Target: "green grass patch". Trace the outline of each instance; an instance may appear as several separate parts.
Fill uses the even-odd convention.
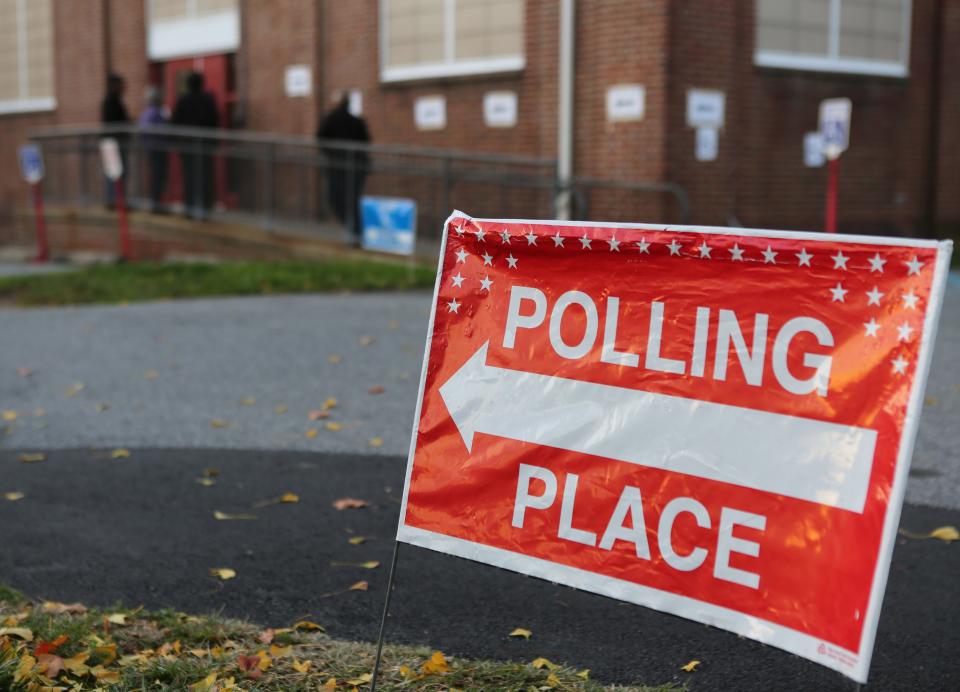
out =
[[[136,263],[93,266],[70,272],[0,278],[0,299],[26,306],[37,306],[127,302],[196,297],[350,291],[378,291],[433,287],[435,271],[421,266],[413,267],[376,261],[335,259],[315,262],[299,261],[260,261],[217,263]]]
[[[273,630],[215,615],[193,616],[171,610],[152,612],[125,609],[89,610],[78,604],[39,603],[0,601],[0,673],[0,689],[15,692],[48,689],[132,691],[146,689],[204,692],[307,690],[355,690],[368,688],[374,659],[375,645],[331,639],[311,622]],[[378,688],[385,690],[502,690],[531,691],[564,690],[590,692],[613,690],[644,692],[675,692],[683,689],[670,684],[657,687],[633,686],[605,686],[590,679],[590,673],[540,658],[530,662],[501,662],[455,658],[426,648],[388,645],[384,650]]]

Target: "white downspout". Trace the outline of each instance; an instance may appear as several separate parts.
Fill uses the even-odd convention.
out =
[[[576,5],[575,0],[561,0],[560,13],[559,48],[558,135],[557,173],[561,189],[556,200],[556,214],[558,219],[567,220],[571,218],[572,209],[571,196],[568,186],[573,175],[573,126],[574,104],[574,60]]]

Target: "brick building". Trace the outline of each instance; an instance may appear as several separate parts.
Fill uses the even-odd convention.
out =
[[[826,168],[804,165],[804,134],[817,129],[818,103],[825,98],[844,95],[853,101],[850,150],[841,159],[839,227],[846,231],[956,236],[960,225],[960,73],[960,63],[960,1],[935,0],[580,0],[575,2],[572,163],[575,176],[677,183],[690,194],[693,223],[815,229],[822,227]],[[311,135],[333,92],[350,89],[377,142],[557,158],[562,0],[0,0],[0,181],[0,223],[27,196],[14,168],[17,148],[32,127],[97,123],[105,73],[118,72],[127,79],[126,104],[135,117],[146,84],[160,84],[172,102],[188,69],[202,70],[220,105],[222,126],[290,134]],[[624,192],[591,205],[592,218],[676,221],[676,210],[660,197],[640,208],[624,206]],[[699,132],[688,121],[692,98],[716,121]]]

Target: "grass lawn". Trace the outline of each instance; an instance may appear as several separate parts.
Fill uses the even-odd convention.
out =
[[[187,690],[197,692],[308,690],[352,690],[368,688],[375,650],[373,644],[339,641],[326,636],[319,624],[303,621],[282,629],[266,630],[248,623],[211,616],[196,617],[173,611],[149,612],[119,608],[104,610],[87,609],[80,604],[31,603],[14,591],[0,586],[0,689],[16,692],[35,690]],[[386,646],[378,686],[384,690],[636,690],[640,692],[668,692],[678,687],[605,687],[589,679],[589,671],[579,671],[539,659],[530,663],[477,661],[443,656],[442,652],[407,646]]]
[[[0,300],[26,306],[112,303],[192,297],[297,293],[331,291],[361,291],[432,288],[436,272],[432,269],[362,260],[328,260],[315,262],[299,261],[263,261],[216,263],[137,263],[93,266],[70,272],[0,278]]]

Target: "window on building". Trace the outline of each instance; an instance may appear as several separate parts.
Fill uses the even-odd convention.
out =
[[[0,113],[27,112],[55,109],[52,0],[0,0]]]
[[[756,42],[755,61],[758,65],[785,68],[899,76],[908,75],[911,16],[911,0],[756,0]]]
[[[381,78],[386,81],[519,70],[524,67],[524,0],[381,0]]]
[[[234,52],[239,48],[240,38],[239,0],[145,0],[148,20],[148,57],[154,60],[164,60],[181,57]]]

